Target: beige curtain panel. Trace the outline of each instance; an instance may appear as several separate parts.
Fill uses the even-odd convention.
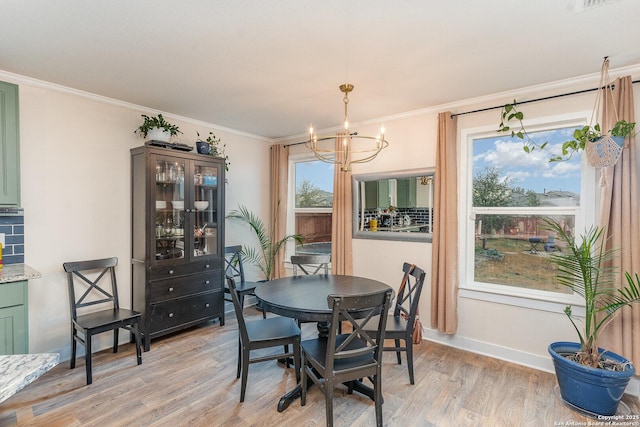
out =
[[[337,163],[334,170],[334,189],[332,221],[332,242],[331,256],[332,274],[352,275],[353,271],[352,242],[352,202],[351,171],[341,171]],[[344,156],[344,154],[339,152],[342,148],[342,143],[338,137],[336,140],[336,157]],[[343,160],[339,158],[335,160]]]
[[[640,220],[638,206],[638,174],[637,170],[638,150],[634,135],[626,138],[621,156],[616,165],[605,169],[607,186],[601,188],[598,223],[599,227],[606,227],[609,247],[620,249],[620,257],[614,261],[619,271],[618,284],[625,284],[624,272],[640,274]],[[607,328],[606,332],[602,335],[601,346],[617,353],[631,360],[638,367],[640,362],[640,306],[636,304],[631,307],[625,307]],[[611,128],[619,118],[631,122],[636,122],[634,108],[632,80],[630,76],[615,79],[614,84],[613,100],[608,96],[604,96],[603,121],[603,130]]]
[[[276,241],[286,235],[287,196],[288,174],[288,167],[289,147],[284,147],[281,145],[273,145],[271,148],[271,178],[270,182],[271,192],[270,210],[271,218],[271,223],[275,224],[274,234]],[[273,274],[273,279],[279,278],[285,276],[284,261],[284,249],[277,254]]]
[[[457,317],[458,273],[458,217],[457,152],[456,143],[457,119],[448,112],[438,114],[438,126],[434,196],[434,227],[432,248],[431,307],[431,327],[448,334],[456,333],[458,321]]]

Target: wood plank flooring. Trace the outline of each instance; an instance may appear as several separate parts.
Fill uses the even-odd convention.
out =
[[[293,370],[271,361],[250,365],[246,401],[239,404],[239,381],[236,377],[237,349],[237,323],[232,313],[228,313],[226,326],[210,323],[165,338],[152,341],[151,350],[143,354],[143,365],[136,365],[134,345],[124,345],[116,355],[107,350],[94,354],[93,385],[85,386],[84,360],[79,358],[76,369],[70,370],[67,362],[63,362],[17,394],[0,405],[0,426],[209,426],[325,426],[324,396],[317,388],[308,393],[306,406],[301,408],[299,399],[281,414],[275,408],[280,396],[296,385]],[[383,370],[384,420],[386,426],[531,426],[584,425],[594,421],[572,411],[556,398],[554,375],[426,341],[416,347],[415,362],[416,385],[410,386],[405,364],[397,365],[394,353],[385,353]],[[334,404],[335,426],[375,426],[374,403],[359,394],[347,395],[346,388],[336,390]],[[631,414],[640,414],[640,406],[635,398],[624,396]],[[316,332],[314,324],[303,324],[303,338],[313,336]],[[260,318],[260,313],[250,306],[245,311],[248,319]]]

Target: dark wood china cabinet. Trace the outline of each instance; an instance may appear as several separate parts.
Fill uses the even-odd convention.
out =
[[[225,166],[224,159],[183,151],[146,145],[131,150],[132,196],[131,204],[132,220],[132,308],[143,313],[142,327],[145,351],[149,350],[151,339],[174,332],[216,318],[224,326],[224,196]]]

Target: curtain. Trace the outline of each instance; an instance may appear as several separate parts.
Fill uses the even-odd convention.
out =
[[[458,206],[456,130],[457,120],[450,112],[445,112],[438,115],[438,125],[434,197],[434,226],[432,247],[431,308],[431,327],[448,334],[456,333],[457,327],[458,258]]]
[[[273,231],[274,240],[278,241],[286,235],[287,197],[288,173],[288,166],[289,148],[281,145],[273,145],[271,148],[271,178],[270,182],[271,192],[270,209],[271,223],[274,228]],[[284,265],[284,255],[285,251],[281,249],[276,256],[272,275],[272,279],[283,277],[285,272]]]
[[[352,250],[352,202],[351,171],[342,171],[337,163],[334,169],[334,192],[333,199],[331,261],[333,274],[351,275],[353,271]],[[341,138],[336,138],[336,161],[344,161],[344,153],[341,153],[342,147],[342,142]]]
[[[625,138],[625,143],[621,156],[616,165],[605,170],[607,186],[600,189],[600,210],[598,218],[598,225],[606,228],[609,247],[620,249],[620,256],[614,260],[619,270],[619,284],[627,284],[623,272],[640,273],[640,222],[638,206],[638,175],[637,171],[638,151],[635,136]],[[624,307],[619,314],[601,335],[601,346],[630,359],[637,367],[640,362],[640,336],[633,326],[640,324],[640,305],[636,304],[631,307]],[[635,122],[632,80],[630,75],[614,80],[613,100],[611,96],[604,96],[602,131],[610,129],[619,118],[631,122]]]

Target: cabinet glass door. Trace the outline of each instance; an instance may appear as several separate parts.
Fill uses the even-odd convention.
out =
[[[157,261],[185,258],[185,227],[189,224],[185,224],[185,174],[186,166],[184,160],[170,157],[157,157],[155,162],[155,257]]]
[[[219,192],[218,185],[224,185],[224,183],[219,181],[219,165],[213,165],[196,162],[194,166],[194,193],[193,209],[194,221],[194,246],[193,253],[194,257],[198,257],[211,255],[215,255],[219,253],[218,243],[219,205]]]

